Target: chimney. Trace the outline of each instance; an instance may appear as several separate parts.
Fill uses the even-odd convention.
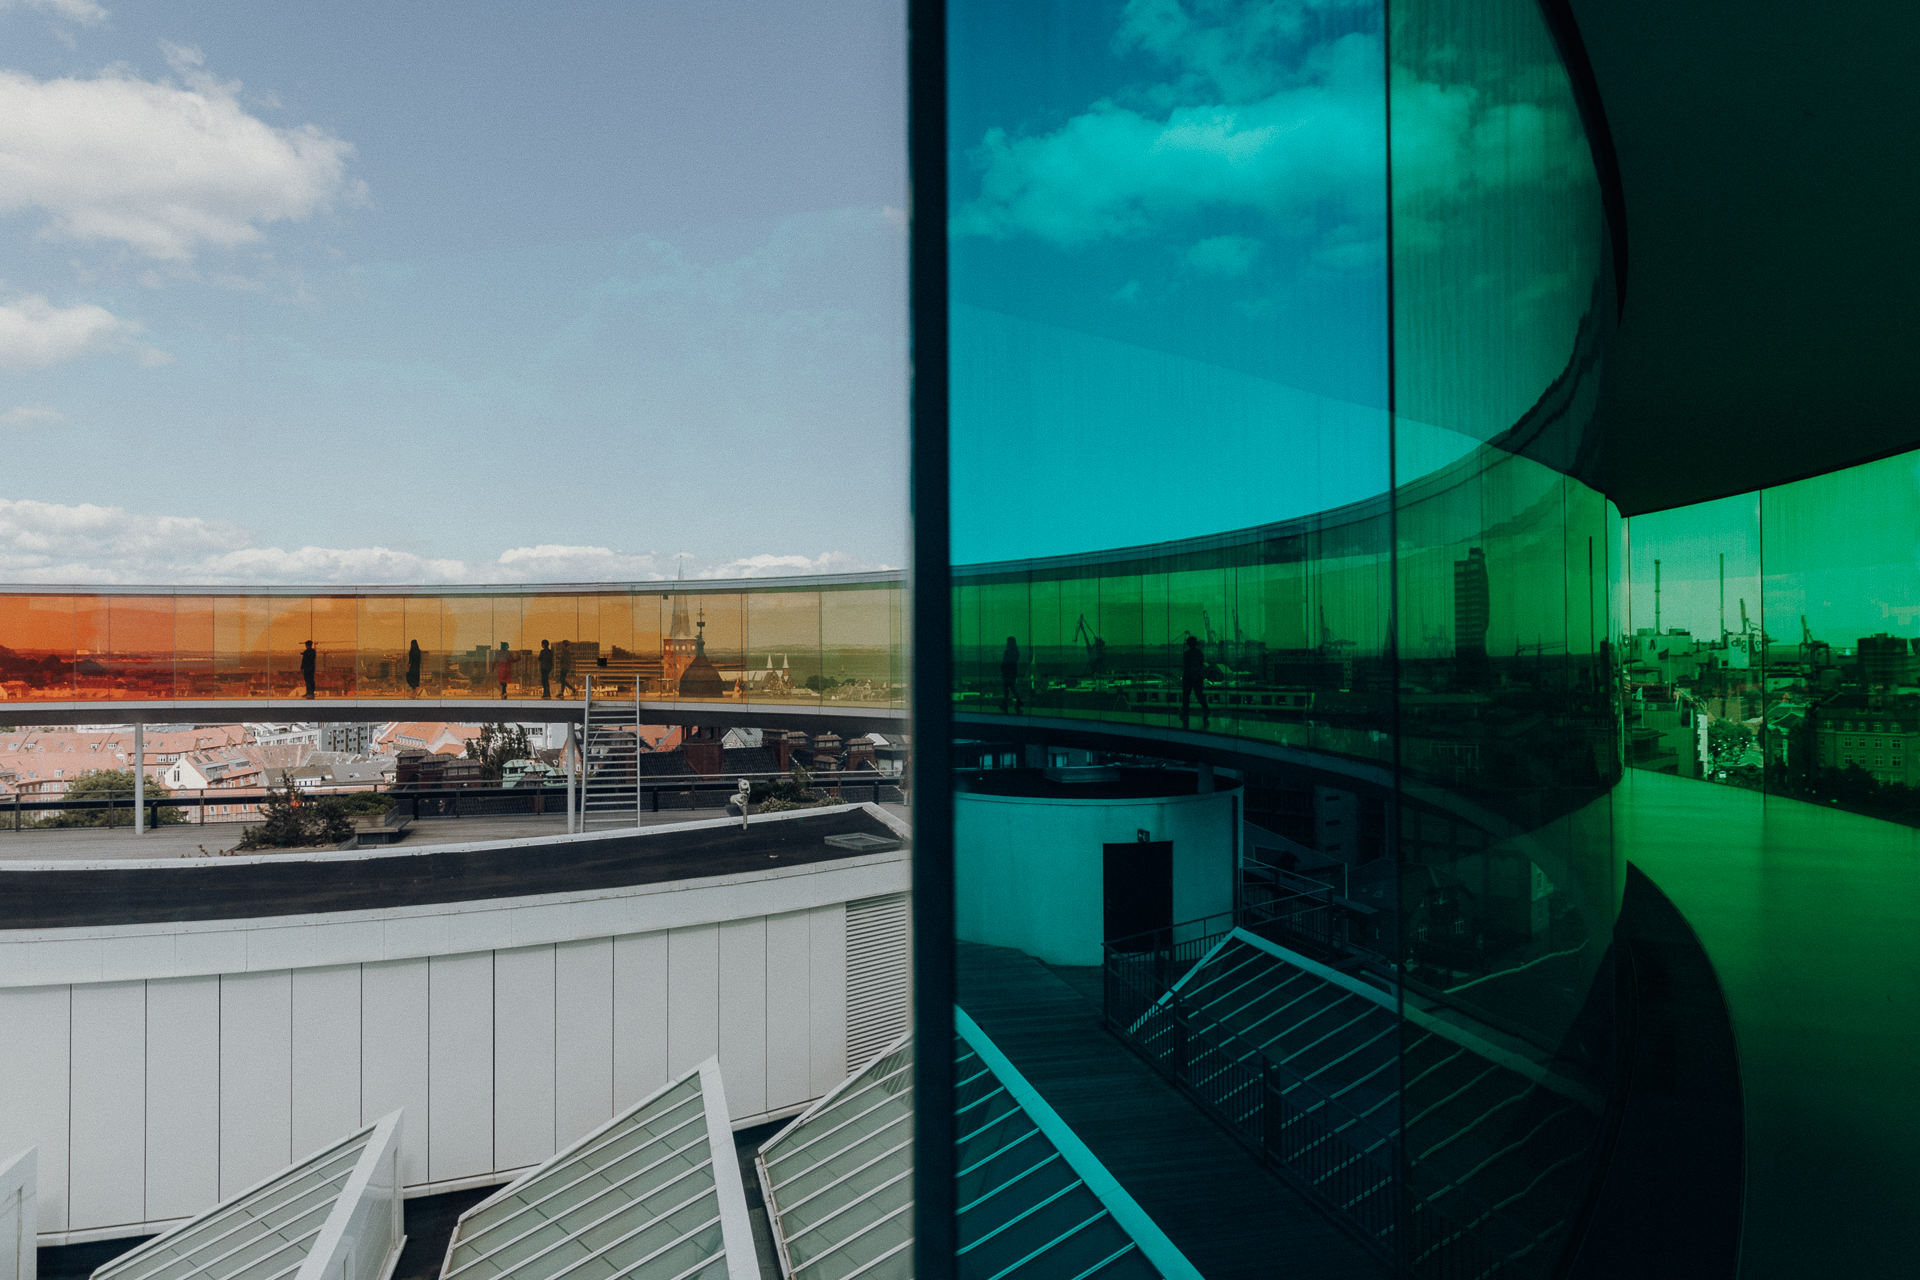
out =
[[[723,771],[724,757],[722,742],[724,731],[718,728],[707,726],[694,726],[688,728],[683,736],[683,752],[687,765],[694,773],[702,775],[718,775]]]
[[[783,773],[789,772],[791,768],[791,758],[794,744],[790,733],[782,730],[764,730],[763,735],[764,744],[772,749],[775,755],[777,771]]]

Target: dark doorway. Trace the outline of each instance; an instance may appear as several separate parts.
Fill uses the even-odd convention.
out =
[[[1172,841],[1104,844],[1104,938],[1118,940],[1169,928],[1174,924],[1172,882]],[[1143,949],[1155,945],[1151,938],[1142,938],[1139,943]]]

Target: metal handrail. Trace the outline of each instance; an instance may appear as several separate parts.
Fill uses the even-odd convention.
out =
[[[539,798],[564,802],[566,787],[563,780],[544,785],[490,786],[425,786],[414,782],[372,786],[350,790],[295,790],[294,794],[303,804],[372,794],[389,797],[397,801]],[[12,811],[16,831],[22,815],[59,811],[131,811],[134,806],[134,791],[100,792],[87,799],[38,798],[28,792],[0,798]],[[166,808],[206,809],[214,806],[263,803],[285,791],[249,788],[243,789],[200,788],[198,794],[173,793],[165,797],[147,793],[142,804],[151,814]],[[642,792],[731,795],[739,777],[755,780],[778,780],[790,776],[783,773],[730,773],[723,775],[686,775],[640,780]],[[849,786],[898,787],[900,776],[864,770],[812,774],[817,786],[833,790]]]

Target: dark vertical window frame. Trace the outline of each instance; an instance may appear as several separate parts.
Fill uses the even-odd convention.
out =
[[[909,0],[908,6],[910,433],[910,690],[913,784],[913,978],[915,997],[915,1274],[918,1280],[942,1280],[956,1271],[953,1086],[954,910],[953,802],[951,785],[952,609],[949,508],[949,356],[946,9],[944,0]]]
[[[1401,824],[1404,820],[1402,760],[1401,689],[1398,628],[1400,623],[1397,455],[1397,370],[1392,106],[1393,0],[1381,0],[1383,151],[1385,335],[1388,482],[1387,525],[1388,600],[1387,659],[1389,695],[1388,723],[1392,782],[1385,825],[1386,855],[1392,859],[1396,880],[1393,905],[1396,959],[1403,964],[1408,950],[1405,913],[1401,909],[1403,882]],[[1394,1275],[1410,1275],[1413,1255],[1410,1157],[1403,1138],[1396,1159]],[[1401,1005],[1397,1011],[1399,1064],[1395,1079],[1400,1135],[1408,1133],[1404,1066],[1410,1043],[1404,986],[1396,984]]]

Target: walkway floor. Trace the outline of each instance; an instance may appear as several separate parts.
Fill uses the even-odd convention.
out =
[[[1103,1029],[1099,1007],[1060,975],[1015,950],[961,943],[958,958],[959,1002],[1207,1280],[1294,1276],[1325,1280],[1378,1280],[1386,1271],[1369,1253],[1275,1176],[1241,1145]]]
[[[1913,1273],[1912,1221],[1920,1190],[1920,970],[1920,830],[1797,801],[1670,776],[1633,771],[1615,795],[1614,818],[1621,847],[1687,917],[1713,964],[1732,1016],[1744,1092],[1747,1181],[1740,1272],[1744,1280],[1777,1280],[1817,1275],[1888,1276]]]

